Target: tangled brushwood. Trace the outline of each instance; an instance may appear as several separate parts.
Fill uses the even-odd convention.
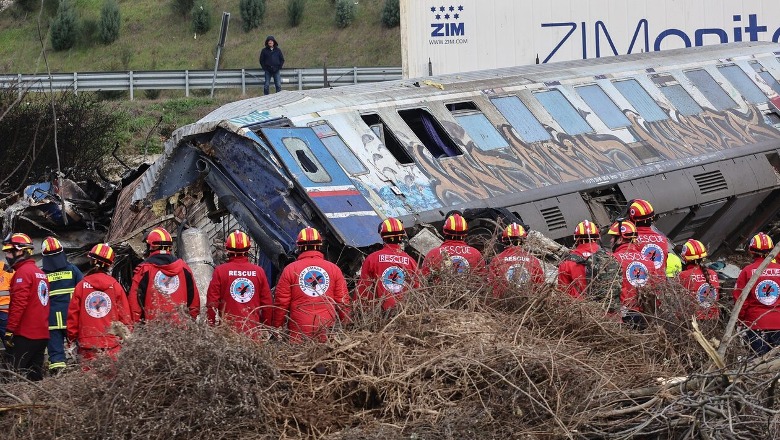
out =
[[[519,290],[503,299],[495,299],[482,280],[449,277],[444,285],[413,291],[397,314],[384,315],[376,303],[357,304],[353,322],[332,332],[329,342],[290,345],[279,339],[258,343],[223,328],[192,323],[178,327],[157,323],[141,327],[127,340],[115,364],[105,359],[96,362],[88,372],[74,371],[33,384],[16,379],[3,385],[0,400],[0,429],[8,439],[169,438],[225,439],[249,438],[368,439],[458,439],[462,438],[583,439],[672,438],[677,439],[750,439],[777,438],[780,434],[775,395],[780,359],[745,361],[746,350],[736,339],[729,342],[724,368],[717,368],[704,345],[717,346],[724,324],[700,322],[696,330],[690,320],[691,299],[674,286],[667,286],[645,332],[630,331],[613,318],[604,317],[600,304],[574,301],[546,287],[535,290]]]

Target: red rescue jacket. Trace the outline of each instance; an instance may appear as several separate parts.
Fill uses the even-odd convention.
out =
[[[367,300],[378,299],[382,300],[382,309],[387,310],[395,306],[402,298],[407,289],[419,287],[418,265],[414,259],[401,249],[400,244],[388,243],[383,248],[367,256],[363,263],[358,284],[356,289],[359,297]]]
[[[668,238],[654,226],[637,226],[637,232],[638,236],[636,242],[640,248],[642,253],[647,259],[652,260],[655,269],[661,269],[665,275],[666,271],[666,262],[668,254]]]
[[[193,319],[199,315],[200,302],[199,293],[191,269],[184,261],[170,254],[156,253],[143,262],[136,268],[132,281],[129,297],[131,316],[134,322],[154,319],[159,316],[167,315],[176,320],[178,309],[182,306],[186,306]]]
[[[272,300],[270,288],[264,270],[260,267],[249,262],[247,256],[232,256],[227,263],[216,266],[207,293],[207,315],[209,323],[214,325],[217,312],[221,319],[228,321],[239,331],[248,335],[255,333],[260,324],[270,324]]]
[[[649,290],[653,288],[665,276],[665,272],[659,268],[655,268],[653,261],[647,256],[641,252],[641,246],[637,243],[623,243],[613,253],[614,256],[621,265],[623,279],[620,298],[621,306],[621,315],[624,316],[631,311],[638,312],[646,312],[642,310],[638,300],[638,288]]]
[[[422,274],[427,276],[434,271],[446,270],[448,269],[458,274],[468,272],[479,274],[484,274],[486,270],[486,266],[481,253],[475,248],[467,244],[462,240],[445,240],[440,246],[428,252],[423,261],[422,268]]]
[[[48,280],[46,274],[36,266],[35,262],[29,257],[13,265],[14,273],[10,288],[10,300],[8,320],[6,330],[16,335],[35,340],[49,339],[49,323],[50,301]]]
[[[493,258],[489,266],[490,272],[490,281],[494,288],[492,293],[496,297],[501,297],[511,285],[522,286],[532,283],[538,285],[543,284],[545,280],[545,276],[539,259],[526,251],[522,247],[512,245]]]
[[[739,319],[745,323],[751,330],[780,330],[780,302],[778,298],[780,294],[780,263],[772,263],[767,265],[749,294],[739,313]],[[743,269],[737,279],[733,293],[735,301],[738,299],[747,283],[764,259],[759,257]]]
[[[567,292],[573,298],[581,298],[587,287],[588,282],[587,278],[585,265],[565,258],[558,266],[558,290]],[[587,258],[600,249],[598,242],[583,242],[576,246],[570,253],[584,258]]]
[[[700,320],[713,319],[719,319],[719,314],[718,302],[720,291],[720,285],[717,273],[713,270],[707,269],[707,274],[705,275],[697,264],[688,264],[685,268],[679,275],[680,282],[694,297],[699,307],[696,312],[696,318]]]
[[[124,290],[117,280],[106,273],[98,271],[86,275],[76,286],[68,308],[67,321],[67,331],[68,339],[77,341],[80,349],[92,350],[97,349],[111,349],[119,346],[121,340],[118,336],[109,333],[112,322],[120,322],[129,327],[131,323],[129,304]]]
[[[285,267],[276,286],[274,308],[271,324],[275,327],[281,327],[288,317],[288,327],[291,341],[298,341],[304,336],[315,338],[324,342],[327,337],[327,329],[335,324],[337,317],[343,322],[348,322],[350,309],[350,300],[346,282],[341,270],[334,264],[325,260],[322,252],[311,250],[302,252],[297,260]]]

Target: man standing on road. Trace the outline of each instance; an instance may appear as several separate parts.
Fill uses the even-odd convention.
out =
[[[285,61],[284,56],[274,37],[269,35],[265,41],[264,46],[259,55],[259,63],[261,68],[264,72],[264,86],[263,90],[265,96],[270,93],[270,80],[273,76],[276,92],[281,92],[281,80],[280,71],[283,67]]]

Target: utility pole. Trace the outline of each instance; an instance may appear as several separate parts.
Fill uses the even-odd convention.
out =
[[[221,51],[225,44],[230,16],[230,12],[223,12],[220,34],[218,43],[216,49],[216,54],[214,71],[211,90],[210,97],[213,98],[215,86],[216,78],[220,60],[221,55]]]

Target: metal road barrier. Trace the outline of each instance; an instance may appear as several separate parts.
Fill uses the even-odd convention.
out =
[[[70,90],[76,93],[80,91],[129,91],[129,97],[132,101],[136,90],[156,89],[161,90],[184,90],[187,97],[193,89],[211,89],[213,80],[215,89],[241,88],[242,94],[246,94],[248,87],[262,87],[264,80],[264,72],[259,69],[218,70],[215,82],[212,70],[156,71],[94,72],[53,73],[50,78],[47,74],[0,74],[0,87],[18,87],[20,95],[25,90],[37,92],[45,92],[51,89],[58,91]],[[307,69],[282,69],[281,76],[283,84],[294,84],[297,90],[330,86],[337,86],[385,81],[401,79],[401,67],[350,67],[349,68]]]

